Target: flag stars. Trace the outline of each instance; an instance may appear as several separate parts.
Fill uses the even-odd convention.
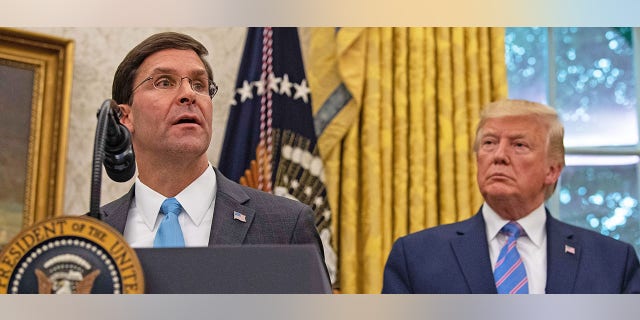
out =
[[[293,97],[293,99],[297,99],[301,98],[305,103],[308,103],[308,95],[310,94],[310,90],[308,86],[307,87],[306,79],[303,79],[299,85],[294,83],[293,85],[296,92]]]
[[[260,79],[256,81],[249,82],[248,80],[243,81],[242,86],[236,89],[236,93],[240,95],[239,99],[235,96],[230,103],[230,106],[236,106],[238,102],[243,103],[254,98],[254,93],[253,88],[256,87],[255,97],[264,96],[268,89],[274,92],[274,93],[290,97],[295,100],[297,99],[301,99],[308,104],[311,91],[307,83],[306,79],[302,79],[300,83],[291,82],[287,73],[281,77],[277,77],[274,73],[270,73],[267,79]],[[295,91],[292,97],[292,87]]]
[[[245,102],[248,99],[252,99],[253,97],[252,89],[252,85],[250,85],[248,81],[245,80],[242,87],[237,89],[237,91],[241,96],[241,102]]]
[[[297,189],[299,186],[299,182],[295,179],[291,181],[291,184],[290,184],[293,189]]]
[[[314,199],[314,203],[316,206],[317,207],[321,206],[324,202],[324,201],[323,197],[317,197]]]
[[[280,89],[279,93],[281,94],[285,94],[289,97],[291,97],[291,89],[293,85],[289,80],[288,74],[284,74],[283,78],[282,76],[282,81],[280,85]]]
[[[271,90],[276,93],[280,92],[279,91],[278,88],[278,84],[283,80],[280,78],[275,76],[274,73],[269,73],[267,81],[269,90]]]
[[[257,88],[257,96],[263,96],[266,90],[266,83],[262,79],[254,82],[253,81],[253,85]]]

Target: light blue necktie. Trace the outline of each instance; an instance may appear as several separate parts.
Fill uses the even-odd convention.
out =
[[[179,202],[174,198],[168,198],[161,204],[160,212],[164,214],[164,216],[159,226],[154,242],[154,247],[158,248],[167,247],[184,247],[185,245],[182,231],[178,221],[178,217],[181,212],[182,208]]]
[[[512,221],[505,225],[500,231],[508,236],[507,242],[501,250],[494,271],[494,277],[498,293],[503,294],[528,294],[528,282],[525,267],[516,247],[517,238],[521,235],[522,231],[521,226],[516,222]]]

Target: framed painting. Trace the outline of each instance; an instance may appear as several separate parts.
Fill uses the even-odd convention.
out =
[[[12,239],[21,229],[46,218],[62,215],[68,126],[70,103],[74,43],[72,40],[7,28],[0,28],[0,248]]]

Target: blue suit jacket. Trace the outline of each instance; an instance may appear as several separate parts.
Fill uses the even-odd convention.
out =
[[[484,294],[497,293],[493,277],[483,216],[480,211],[476,215],[467,220],[447,225],[438,226],[408,235],[397,240],[393,246],[384,269],[383,293],[461,294],[479,293]],[[626,243],[580,228],[563,223],[552,217],[547,210],[546,228],[547,236],[547,274],[546,293],[640,293],[640,265],[633,247]],[[575,255],[565,251],[565,245],[575,248]]]

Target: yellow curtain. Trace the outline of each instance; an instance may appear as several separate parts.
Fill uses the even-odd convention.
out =
[[[380,293],[384,264],[394,240],[408,233],[437,225],[466,219],[476,212],[482,201],[477,189],[475,177],[476,171],[472,147],[474,132],[481,106],[490,101],[507,97],[507,85],[504,58],[504,30],[500,28],[314,28],[311,32],[307,73],[312,92],[316,131],[320,132],[318,145],[325,162],[325,173],[333,214],[334,245],[339,255],[338,289],[343,293]]]

